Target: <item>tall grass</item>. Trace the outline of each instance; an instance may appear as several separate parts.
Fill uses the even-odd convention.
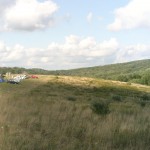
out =
[[[83,78],[59,77],[43,76],[37,81],[31,80],[27,80],[21,83],[19,86],[15,85],[4,84],[0,85],[0,150],[59,150],[57,149],[65,150],[111,150],[149,150],[150,146],[150,115],[149,102],[146,103],[145,107],[141,107],[139,103],[138,103],[141,96],[150,93],[148,92],[144,92],[143,87],[141,90],[130,85],[118,85],[114,83],[98,80]],[[103,101],[109,101],[109,105],[110,113],[104,116],[93,112],[90,105],[95,100],[100,102]],[[112,94],[117,95],[123,95],[124,100],[120,102],[114,101],[112,98]],[[71,97],[76,99],[75,101],[67,100]]]

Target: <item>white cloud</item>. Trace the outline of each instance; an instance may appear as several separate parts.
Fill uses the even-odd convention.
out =
[[[5,51],[6,48],[4,42],[0,41],[0,53],[6,52]]]
[[[55,3],[51,0],[46,0],[42,2],[40,2],[37,0],[16,0],[16,2],[11,4],[11,5],[6,6],[6,2],[4,4],[4,0],[2,0],[1,5],[2,3],[3,9],[0,9],[2,13],[0,21],[1,23],[2,21],[1,26],[6,30],[29,30],[43,29],[47,28],[51,26],[55,23],[53,15],[58,9],[58,7],[56,3]],[[10,1],[8,0],[6,1],[8,2]]]
[[[0,58],[1,56],[0,63],[3,64],[11,64],[11,62],[14,66],[16,63],[16,61],[18,65],[23,65],[24,60],[25,56],[25,51],[24,47],[18,44],[17,44],[13,47],[11,47],[7,46],[4,42],[0,42]]]
[[[150,1],[148,0],[130,0],[128,4],[126,6],[116,9],[114,13],[115,15],[115,19],[113,23],[109,25],[108,24],[108,29],[114,31],[118,31],[124,29],[129,29],[143,27],[150,28]]]
[[[105,57],[114,53],[118,50],[119,45],[116,39],[114,38],[109,39],[111,40],[101,42],[101,43],[96,41],[93,37],[87,37],[83,38],[76,36],[71,35],[66,38],[66,42],[63,45],[62,44],[60,49],[62,49],[65,54],[69,56],[86,57]]]
[[[118,39],[113,38],[101,42],[97,41],[92,37],[81,37],[73,35],[72,35],[65,37],[65,42],[60,44],[61,43],[57,43],[53,42],[48,45],[46,49],[42,49],[34,47],[35,48],[26,48],[23,46],[19,44],[17,44],[13,46],[7,46],[4,42],[0,42],[0,64],[4,66],[14,66],[27,67],[32,68],[32,67],[48,69],[64,69],[93,66],[108,64],[108,63],[121,62],[139,59],[145,59],[150,57],[150,45],[147,45],[141,44],[124,46],[122,47],[117,40]]]
[[[87,16],[87,19],[88,23],[91,23],[93,18],[93,13],[91,12],[89,12]]]
[[[3,11],[8,7],[9,7],[15,3],[15,0],[0,0],[0,15],[2,15]]]
[[[2,58],[0,61],[1,64],[9,65],[13,65],[31,67],[38,67],[50,69],[55,69],[72,68],[92,65],[96,59],[96,63],[97,62],[101,61],[102,58],[105,58],[110,56],[114,54],[118,51],[118,45],[119,45],[116,39],[111,39],[107,41],[99,42],[98,42],[92,37],[85,37],[85,38],[73,35],[72,35],[65,37],[65,41],[63,44],[57,43],[50,43],[46,49],[32,48],[28,48],[28,49],[18,44],[13,47],[6,46],[6,44],[2,42],[0,42],[0,57]]]
[[[150,45],[141,44],[137,44],[135,45],[129,45],[121,48],[119,52],[117,53],[116,62],[125,62],[134,60],[145,59],[149,59],[150,57]]]

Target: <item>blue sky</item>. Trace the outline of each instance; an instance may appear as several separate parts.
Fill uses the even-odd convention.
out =
[[[0,55],[2,59],[0,61],[1,66],[14,66],[31,68],[35,67],[47,69],[51,70],[76,68],[108,64],[143,59],[150,59],[150,20],[149,16],[150,12],[150,0],[121,0],[117,1],[107,0],[66,0],[0,0]]]

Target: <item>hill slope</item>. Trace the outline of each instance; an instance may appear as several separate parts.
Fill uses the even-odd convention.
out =
[[[125,63],[116,64],[101,66],[85,68],[75,69],[70,70],[66,70],[50,71],[36,68],[30,69],[21,68],[15,67],[12,68],[8,67],[0,67],[0,74],[2,73],[11,72],[15,74],[15,73],[19,73],[26,72],[30,74],[34,74],[55,75],[59,75],[76,76],[87,77],[98,78],[114,80],[122,81],[127,82],[131,82],[143,84],[150,85],[150,59],[146,59],[148,60],[142,60]]]
[[[146,59],[148,60],[142,60],[125,63],[116,64],[101,66],[85,68],[69,70],[62,70],[54,72],[52,72],[53,74],[64,75],[75,76],[90,77],[107,79],[116,80],[127,82],[132,82],[139,83],[143,84],[150,85],[150,59]]]

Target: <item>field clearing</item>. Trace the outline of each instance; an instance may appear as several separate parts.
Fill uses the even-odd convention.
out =
[[[131,84],[111,81],[80,77],[50,76],[40,75],[38,79],[27,79],[23,81],[18,85],[14,85],[6,83],[0,84],[0,150],[80,150],[145,150],[149,150],[150,148],[150,86],[143,86],[135,84]],[[108,103],[109,113],[105,114],[98,114],[92,110],[93,102],[99,103],[104,102]]]

